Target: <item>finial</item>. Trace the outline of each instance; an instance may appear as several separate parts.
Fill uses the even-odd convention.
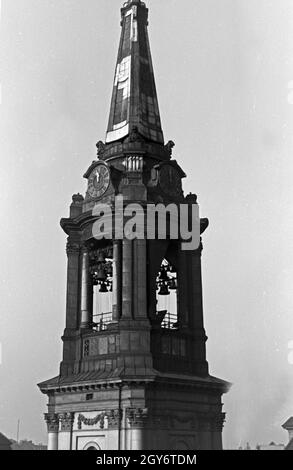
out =
[[[165,146],[165,149],[168,153],[170,157],[172,156],[173,148],[175,147],[175,143],[174,142],[170,140]]]
[[[198,199],[197,195],[190,192],[186,197],[186,201],[190,204],[197,204],[197,199]]]
[[[83,202],[84,201],[84,197],[79,193],[78,194],[74,194],[72,197],[72,202],[75,204],[79,204]]]
[[[98,157],[104,152],[106,147],[104,143],[105,142],[99,141],[96,145],[97,151],[97,155]]]
[[[141,4],[145,6],[145,3],[140,0],[126,0],[128,1],[124,2],[123,7],[124,8],[128,6],[133,3],[136,3]]]

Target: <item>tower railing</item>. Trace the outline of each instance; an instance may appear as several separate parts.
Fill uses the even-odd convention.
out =
[[[92,326],[95,331],[99,331],[98,332],[107,330],[108,326],[113,322],[112,313],[113,312],[109,312],[107,313],[103,313],[94,315],[93,317],[93,321]]]
[[[177,315],[173,313],[167,312],[164,317],[161,323],[161,328],[170,330],[174,330],[178,329],[178,319]]]

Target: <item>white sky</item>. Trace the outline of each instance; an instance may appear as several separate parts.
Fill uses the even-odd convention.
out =
[[[202,216],[210,218],[210,227],[204,236],[203,270],[205,315],[211,373],[234,383],[232,390],[224,399],[227,422],[224,435],[226,447],[250,443],[286,442],[287,436],[280,426],[293,412],[293,367],[288,360],[288,342],[293,340],[293,162],[293,99],[289,100],[289,83],[293,81],[293,0],[147,0],[150,10],[150,35],[161,114],[165,138],[176,141],[175,156],[187,174],[185,190],[198,193]],[[59,227],[59,218],[67,216],[72,194],[86,189],[82,175],[95,156],[95,143],[105,136],[120,29],[120,0],[2,0],[0,74],[2,101],[0,108],[0,205],[2,225],[0,235],[0,294],[1,298],[0,341],[2,345],[2,364],[0,368],[0,430],[11,437],[16,437],[17,419],[21,419],[21,436],[45,442],[46,430],[42,415],[46,410],[46,398],[40,395],[36,383],[57,375],[61,354],[61,337],[64,326],[66,269],[65,236]]]

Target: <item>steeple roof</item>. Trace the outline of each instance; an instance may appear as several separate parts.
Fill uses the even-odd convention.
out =
[[[286,430],[292,430],[293,428],[293,417],[291,417],[281,426]]]
[[[147,28],[148,24],[148,10],[144,2],[137,0],[127,0],[121,10],[122,20],[121,24],[122,28],[121,37],[114,80],[113,90],[109,121],[106,138],[106,143],[122,140],[129,135],[132,131],[137,132],[148,140],[158,143],[163,144],[164,140],[161,124],[154,75]]]

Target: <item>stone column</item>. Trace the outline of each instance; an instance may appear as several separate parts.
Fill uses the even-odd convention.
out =
[[[88,279],[88,323],[90,328],[93,322],[93,307],[94,289],[93,282],[91,274],[89,272]]]
[[[61,424],[61,428],[59,432],[58,446],[58,450],[72,450],[72,433],[74,418],[74,413],[63,413],[59,415],[60,422]]]
[[[78,325],[78,314],[79,282],[79,264],[80,246],[79,242],[75,241],[68,239],[67,248],[68,265],[67,270],[67,289],[66,312],[66,329],[76,329]]]
[[[82,269],[81,278],[81,309],[80,328],[89,328],[90,320],[90,313],[88,308],[89,296],[89,255],[87,247],[82,247],[81,262]]]
[[[67,274],[67,285],[66,308],[66,323],[63,338],[63,360],[60,366],[60,371],[61,375],[71,374],[71,365],[75,359],[76,350],[75,347],[75,336],[76,330],[79,326],[79,314],[80,308],[79,304],[80,276],[80,241],[78,237],[72,235],[68,237],[67,248],[66,250],[68,259]]]
[[[48,450],[58,450],[58,443],[59,423],[59,418],[58,414],[52,413],[49,413],[45,414],[45,419],[47,424],[48,432]]]
[[[198,411],[196,414],[193,426],[192,427],[195,433],[198,438],[198,450],[223,450],[222,436],[223,428],[225,421],[226,414],[221,411],[221,405],[219,405],[212,410],[204,412],[205,411]]]
[[[123,241],[123,250],[122,283],[122,319],[131,319],[133,315],[133,241],[125,239]]]
[[[202,287],[201,259],[201,257],[203,248],[201,243],[199,249],[190,253],[189,261],[190,273],[189,279],[192,286],[190,299],[192,315],[189,320],[190,327],[202,329],[203,325],[203,310]]]
[[[130,408],[126,410],[126,416],[127,416],[130,428],[130,440],[129,442],[130,448],[126,450],[147,450],[147,433],[146,426],[148,418],[148,409]]]
[[[144,443],[143,434],[143,430],[140,426],[140,428],[132,429],[131,440],[131,450],[135,451],[135,450],[139,451],[144,449],[143,441]]]
[[[133,260],[134,270],[133,286],[134,294],[133,296],[134,300],[134,317],[137,319],[147,319],[147,281],[146,268],[147,270],[146,261],[146,240],[134,240],[134,262]]]
[[[121,316],[121,310],[122,296],[121,285],[122,280],[121,278],[122,270],[122,266],[121,241],[116,239],[113,243],[113,321],[118,321]]]
[[[206,346],[207,336],[204,328],[203,309],[202,281],[201,264],[201,257],[203,248],[201,243],[198,249],[190,254],[190,258],[188,260],[190,272],[189,279],[189,290],[191,294],[189,297],[189,309],[190,313],[189,322],[189,327],[193,330],[194,346],[193,348],[194,358],[197,363],[197,373],[200,375],[208,375],[208,364],[206,358]]]
[[[188,289],[188,284],[187,286],[189,275],[188,277],[187,262],[187,253],[181,249],[179,252],[178,261],[178,266],[179,266],[177,274],[178,281],[178,290],[177,294],[178,300],[177,304],[178,318],[182,326],[188,326],[188,316],[189,318],[188,311],[188,300],[189,296]]]
[[[121,450],[122,444],[122,428],[123,410],[115,409],[107,412],[108,424],[108,431],[107,435],[108,443],[108,449],[115,450]]]
[[[214,417],[212,424],[212,434],[213,446],[213,450],[222,450],[223,448],[222,435],[225,419],[225,413],[220,413]]]

